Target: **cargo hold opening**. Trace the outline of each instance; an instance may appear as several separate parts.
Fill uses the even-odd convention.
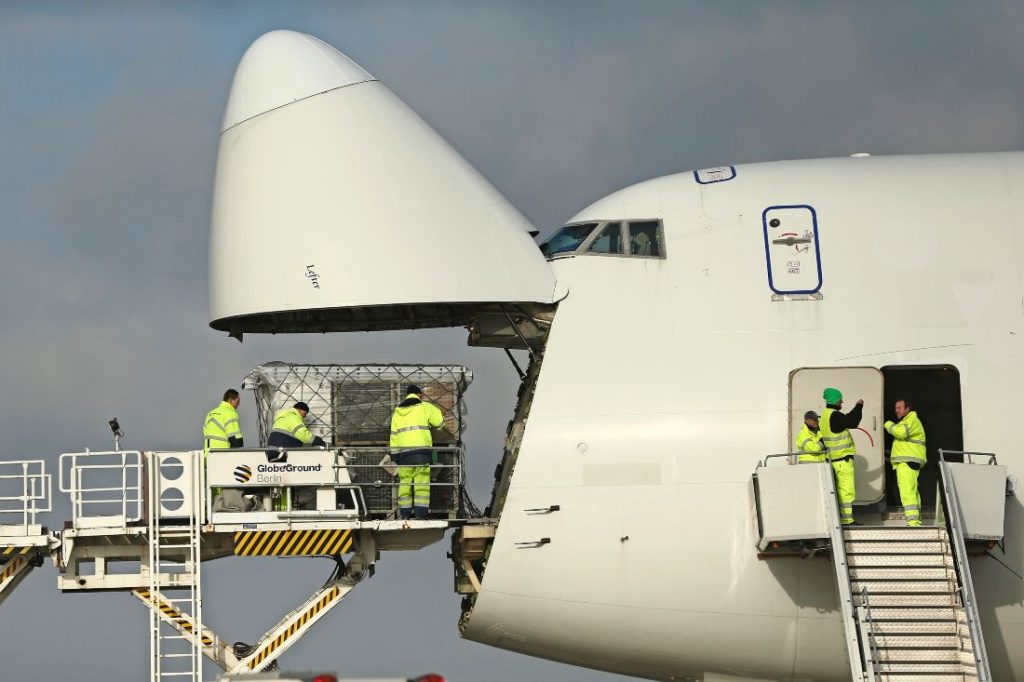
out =
[[[920,471],[919,484],[923,516],[931,516],[935,513],[938,449],[962,451],[964,447],[961,391],[959,370],[951,365],[898,365],[881,367],[884,378],[884,418],[895,421],[894,406],[896,400],[903,399],[909,400],[924,426],[927,446],[927,465]],[[891,510],[899,510],[901,505],[894,469],[887,463],[885,470],[886,507]],[[891,451],[892,437],[885,433],[886,451]],[[950,455],[946,457],[951,461],[961,461],[963,457]]]

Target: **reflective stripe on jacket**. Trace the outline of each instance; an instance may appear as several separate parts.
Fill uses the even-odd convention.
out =
[[[822,440],[828,451],[829,458],[833,461],[856,455],[855,441],[847,428],[837,433],[832,432],[830,420],[833,413],[838,410],[826,406],[822,413],[819,423]]]
[[[391,422],[390,445],[391,449],[428,448],[432,446],[431,428],[440,428],[444,423],[444,417],[440,409],[432,404],[420,400],[415,394],[409,394],[394,411]]]
[[[312,442],[313,436],[302,417],[297,409],[293,408],[287,408],[276,413],[271,432],[280,434],[290,436],[298,440],[301,444],[306,445]]]
[[[915,411],[910,411],[897,423],[890,421],[885,422],[884,426],[887,432],[893,436],[894,440],[891,453],[891,462],[918,462],[922,464],[926,463],[926,438],[924,429]]]
[[[230,448],[230,438],[243,438],[237,411],[231,404],[223,400],[218,405],[207,414],[203,425],[204,453],[208,453],[211,448]]]
[[[796,447],[795,451],[801,453],[798,459],[801,462],[822,462],[826,461],[826,449],[821,439],[820,434],[811,430],[805,422],[794,443]]]

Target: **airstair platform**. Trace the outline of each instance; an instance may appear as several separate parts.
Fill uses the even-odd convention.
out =
[[[754,497],[759,556],[815,556],[828,551],[835,573],[851,677],[856,682],[992,682],[968,557],[972,548],[991,546],[1002,539],[1008,474],[992,454],[940,451],[937,514],[933,526],[907,527],[892,524],[843,526],[840,521],[834,480],[829,463],[769,467],[770,460],[796,462],[789,453],[764,459],[751,481]],[[964,462],[947,461],[947,455],[963,456]]]

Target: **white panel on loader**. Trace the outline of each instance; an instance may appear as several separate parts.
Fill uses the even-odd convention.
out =
[[[882,410],[883,394],[883,375],[878,369],[871,367],[838,367],[834,368],[805,368],[793,371],[790,376],[790,448],[794,448],[794,441],[803,423],[803,414],[809,409],[821,414],[825,406],[822,396],[823,390],[828,387],[838,388],[844,397],[842,412],[847,413],[855,406],[858,399],[864,399],[863,415],[859,428],[851,430],[857,453],[855,460],[856,490],[856,504],[869,504],[879,501],[884,495],[884,447]]]
[[[211,327],[234,332],[301,332],[459,325],[480,308],[513,304],[551,304],[555,277],[529,234],[531,226],[484,178],[391,91],[343,55],[308,35],[278,30],[256,41],[244,56],[236,74],[219,149],[210,246]]]

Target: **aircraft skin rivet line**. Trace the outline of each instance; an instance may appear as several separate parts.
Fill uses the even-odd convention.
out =
[[[25,560],[19,557],[12,560],[4,570],[0,574],[0,585],[17,572],[21,566],[25,563]]]
[[[149,603],[157,605],[160,611],[185,631],[191,634],[193,631],[193,625],[190,619],[185,616],[170,604],[158,598],[151,598],[149,590],[136,590],[137,594]],[[204,645],[210,647],[213,643],[213,639],[203,633],[201,638]]]
[[[31,548],[26,546],[27,547],[7,547],[1,552],[5,556],[9,556],[16,553],[22,555],[28,554]]]
[[[331,529],[333,530],[286,530],[264,531],[242,531],[234,533],[234,554],[240,556],[300,556],[311,555],[322,556],[343,554],[352,551],[354,541],[350,530]]]
[[[339,588],[335,587],[297,619],[288,629],[283,632],[249,661],[248,666],[251,670],[256,670],[262,661],[293,635],[308,621],[332,601],[338,597],[340,592]]]

